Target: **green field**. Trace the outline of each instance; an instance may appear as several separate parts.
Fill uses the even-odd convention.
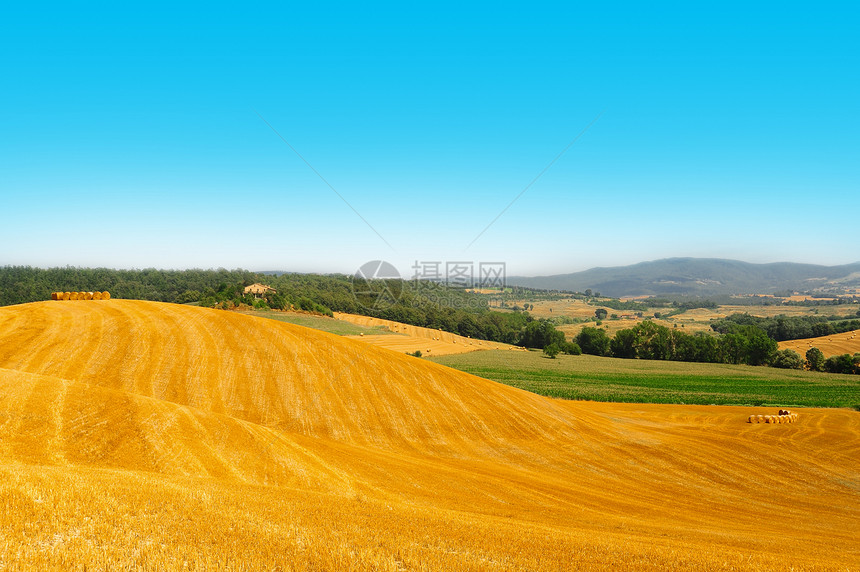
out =
[[[393,333],[384,326],[366,327],[325,316],[292,312],[270,311],[242,311],[243,314],[277,320],[339,335],[376,335]]]
[[[830,374],[762,367],[607,358],[585,355],[577,356],[561,355],[556,359],[549,359],[540,352],[515,352],[494,350],[433,357],[432,361],[485,378],[547,396],[568,399],[620,402],[772,406],[841,407],[860,407],[860,376]]]

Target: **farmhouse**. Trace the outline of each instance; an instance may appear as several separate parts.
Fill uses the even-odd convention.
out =
[[[254,294],[255,298],[260,296],[261,294],[265,294],[271,292],[273,293],[277,291],[269,286],[257,283],[251,285],[244,288],[244,294]]]

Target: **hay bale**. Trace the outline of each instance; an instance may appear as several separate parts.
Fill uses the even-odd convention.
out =
[[[765,421],[765,416],[760,414],[758,415],[757,416],[757,422],[760,423],[766,422]]]
[[[53,292],[51,295],[51,300],[55,300],[55,301],[59,299],[58,296],[59,293],[57,292]]]
[[[104,291],[103,293],[102,291],[102,299],[105,300],[110,300],[111,298],[111,296],[109,292],[108,291]]]
[[[92,292],[87,292],[86,295],[86,299],[89,300],[93,300],[94,296],[94,293]]]
[[[94,292],[93,295],[93,300],[101,300],[102,298],[102,293],[100,292]]]
[[[79,292],[71,292],[70,299],[70,300],[75,301],[79,299]]]
[[[71,299],[71,293],[67,291],[63,293],[63,300],[67,301]]]
[[[753,423],[757,422],[757,416],[755,415],[750,415],[748,421],[748,423]]]

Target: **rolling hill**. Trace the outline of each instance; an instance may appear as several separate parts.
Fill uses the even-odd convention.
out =
[[[790,340],[779,342],[779,350],[788,349],[793,350],[805,357],[806,352],[813,347],[817,347],[827,357],[844,354],[854,354],[860,352],[860,330],[856,330],[835,334],[812,338]]]
[[[531,570],[639,568],[756,569],[849,569],[860,561],[855,525],[860,519],[860,415],[850,410],[804,410],[797,425],[745,424],[750,408],[583,403],[552,400],[357,341],[285,323],[228,312],[152,302],[113,300],[36,303],[0,308],[0,554],[0,568],[334,569]]]
[[[697,258],[671,258],[618,267],[600,267],[576,273],[534,277],[508,277],[507,284],[542,289],[585,292],[586,288],[610,297],[629,297],[649,295],[692,295],[696,296],[746,294],[767,294],[784,291],[830,291],[860,288],[860,263],[838,266],[827,266],[791,263],[755,264],[733,260]]]

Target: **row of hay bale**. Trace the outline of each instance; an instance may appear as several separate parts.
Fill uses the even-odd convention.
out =
[[[95,291],[97,292],[53,292],[51,296],[52,300],[108,300],[112,297],[108,291],[101,292]]]
[[[751,423],[770,423],[774,424],[793,423],[798,420],[798,415],[787,410],[780,410],[778,415],[750,415],[748,422]]]

